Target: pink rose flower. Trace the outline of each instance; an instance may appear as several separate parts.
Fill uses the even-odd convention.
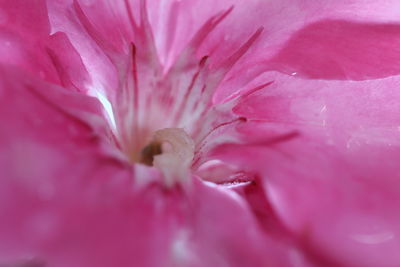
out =
[[[400,3],[396,0],[269,0],[240,1],[182,0],[0,0],[0,266],[50,267],[98,267],[121,266],[159,267],[336,266],[400,266],[400,168],[398,164],[400,157]]]

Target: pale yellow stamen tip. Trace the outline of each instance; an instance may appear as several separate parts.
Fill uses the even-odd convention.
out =
[[[169,187],[175,184],[175,183],[185,181],[190,172],[189,171],[191,165],[194,157],[194,142],[184,130],[179,128],[167,128],[156,131],[154,134],[152,143],[161,144],[161,154],[154,155],[153,166],[159,169],[164,175],[165,181],[165,185]]]

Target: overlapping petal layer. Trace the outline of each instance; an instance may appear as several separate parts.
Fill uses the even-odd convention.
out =
[[[30,262],[52,266],[248,266],[307,266],[302,254],[307,252],[308,260],[321,266],[399,266],[398,254],[399,217],[395,212],[399,206],[398,178],[399,139],[398,76],[364,82],[300,80],[295,77],[344,80],[362,80],[380,78],[398,74],[399,10],[397,1],[217,1],[131,1],[85,0],[25,1],[0,1],[0,62],[9,64],[0,68],[0,116],[2,123],[0,130],[0,184],[0,259],[6,264]],[[130,164],[120,151],[124,145],[107,126],[99,103],[85,94],[93,95],[112,106],[118,128],[126,130],[128,151],[131,139],[140,139],[140,146],[157,127],[189,126],[198,150],[203,150],[202,138],[209,138],[208,147],[194,157],[201,162],[209,160],[207,153],[216,143],[239,140],[242,144],[220,146],[213,156],[235,165],[234,170],[256,178],[256,183],[236,189],[241,196],[222,186],[215,187],[191,177],[192,188],[175,187],[168,191],[160,183],[160,173],[156,170]],[[237,104],[233,111],[237,115],[232,121],[230,110],[216,113],[210,99],[215,90],[214,104],[222,102],[228,97]],[[209,179],[220,184],[232,171],[228,164],[222,171],[201,173],[217,175]],[[146,127],[139,135],[131,124],[139,121]],[[261,74],[268,69],[291,73],[294,77],[273,73]],[[21,68],[52,84],[36,81]],[[224,125],[236,126],[235,131],[225,131]]]
[[[45,1],[40,0],[28,1],[18,1],[1,1],[0,6],[1,7],[0,36],[1,62],[13,65],[18,66],[36,75],[44,80],[61,85],[72,90],[85,90],[85,85],[90,80],[80,57],[75,50],[64,33],[57,33],[50,36],[50,25]]]
[[[0,131],[0,167],[2,171],[0,177],[0,238],[0,264],[35,264],[41,266],[109,266],[113,265],[130,266],[242,266],[253,265],[258,266],[287,264],[286,251],[264,236],[247,205],[239,196],[228,190],[204,184],[194,178],[192,187],[167,190],[157,180],[160,174],[150,168],[130,165],[113,150],[105,121],[101,117],[100,104],[96,99],[66,90],[35,79],[13,67],[0,66],[0,113],[2,124]],[[149,180],[144,188],[142,180]]]
[[[297,237],[300,243],[314,255],[324,256],[327,264],[351,266],[398,266],[400,259],[395,252],[399,246],[399,216],[395,211],[400,203],[398,187],[399,175],[397,163],[400,157],[400,150],[398,122],[399,107],[397,103],[400,96],[397,89],[400,84],[399,76],[379,80],[359,82],[336,82],[301,80],[276,74],[268,76],[276,82],[263,90],[253,94],[236,107],[236,112],[249,118],[250,122],[239,129],[249,141],[249,145],[228,145],[220,148],[224,159],[231,163],[242,164],[243,168],[254,171],[263,177],[259,182],[264,186],[266,197],[271,201],[273,208],[286,225]]]
[[[234,53],[258,30],[263,31],[256,39],[249,52],[244,55],[226,77],[215,100],[220,101],[241,88],[259,74],[267,70],[279,70],[287,73],[314,78],[331,79],[351,79],[360,80],[385,77],[399,73],[397,61],[399,40],[398,36],[399,26],[396,19],[398,2],[394,1],[316,1],[295,0],[277,1],[253,1],[246,3],[239,1],[220,1],[216,4],[200,1],[121,1],[117,4],[106,0],[98,1],[82,1],[61,0],[48,2],[50,21],[53,31],[62,31],[66,33],[80,53],[94,80],[97,90],[110,95],[110,88],[118,87],[115,77],[121,66],[115,66],[112,58],[129,54],[131,42],[135,43],[141,56],[151,57],[162,65],[164,69],[170,68],[188,46],[192,49],[192,56],[199,60],[206,55],[210,57],[210,67],[218,69],[225,60]],[[204,36],[196,42],[192,40],[199,31]],[[242,71],[244,65],[247,72]]]

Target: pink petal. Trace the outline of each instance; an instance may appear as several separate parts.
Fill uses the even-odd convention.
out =
[[[6,29],[12,29],[13,32],[17,32],[22,35],[26,38],[32,39],[41,38],[45,38],[48,34],[50,32],[50,28],[45,0],[32,0],[28,2],[21,0],[10,1],[4,0],[0,0],[0,8],[0,26],[3,30]]]
[[[0,66],[0,116],[4,126],[0,128],[0,167],[2,171],[0,177],[0,264],[33,264],[59,267],[118,266],[262,266],[269,264],[276,266],[289,265],[284,245],[277,245],[262,232],[247,205],[237,194],[221,187],[205,184],[194,177],[192,187],[167,190],[156,181],[160,174],[147,167],[130,165],[115,153],[109,153],[116,148],[108,140],[104,122],[100,117],[99,103],[92,98],[38,81],[15,68]],[[145,187],[140,186],[141,180],[150,180]]]
[[[234,8],[217,26],[209,35],[202,45],[200,54],[212,56],[214,63],[220,61],[237,50],[241,43],[259,28],[262,27],[266,30],[260,39],[260,43],[249,58],[260,60],[260,55],[267,58],[277,52],[284,42],[288,40],[291,34],[307,25],[317,21],[329,19],[338,19],[350,21],[384,23],[397,21],[399,13],[396,7],[400,6],[396,0],[384,1],[375,1],[371,0],[365,1],[354,0],[350,1],[332,1],[328,3],[320,0],[314,1],[294,0],[272,1],[255,1],[247,2],[231,0],[217,1],[207,1],[191,0],[189,1],[148,1],[148,8],[149,16],[160,55],[172,61],[189,43],[195,34],[209,18],[227,10]]]
[[[274,239],[276,243],[275,246],[285,246],[287,253],[286,257],[288,266],[299,266],[307,267],[316,266],[316,264],[323,266],[329,266],[330,262],[320,255],[311,253],[308,248],[303,245],[287,228],[282,222],[275,212],[275,211],[265,193],[264,188],[257,183],[260,181],[252,181],[254,182],[244,185],[232,188],[241,195],[249,204],[251,210],[259,221],[267,235]],[[284,263],[283,266],[287,266]]]
[[[66,88],[78,91],[85,92],[87,91],[87,85],[90,81],[89,75],[83,63],[81,56],[77,52],[70,42],[65,33],[56,32],[58,33],[53,34],[46,43],[46,49],[47,55],[51,60],[56,70],[60,80],[60,85]]]
[[[312,255],[325,258],[325,262],[341,266],[396,266],[400,264],[400,258],[396,252],[400,246],[399,233],[399,217],[396,211],[400,203],[398,185],[399,175],[397,162],[400,157],[400,148],[398,122],[399,107],[397,103],[400,98],[397,88],[400,82],[399,77],[393,77],[380,80],[360,82],[336,82],[301,80],[280,75],[264,78],[276,81],[264,90],[256,92],[237,106],[236,112],[243,116],[247,116],[250,122],[238,129],[245,136],[255,137],[246,145],[234,145],[222,147],[223,159],[240,164],[247,169],[257,170],[263,178],[266,194],[278,216]]]
[[[20,66],[44,79],[57,83],[58,79],[54,67],[51,62],[46,56],[43,46],[41,42],[47,39],[50,29],[45,0],[36,0],[28,2],[19,0],[15,1],[0,1],[0,42],[1,62]]]
[[[87,84],[85,89],[88,89],[88,93],[92,95],[99,93],[106,96],[106,92],[116,88],[118,83],[118,75],[115,68],[112,64],[107,56],[96,43],[87,32],[82,24],[81,24],[73,6],[73,1],[67,0],[59,0],[55,1],[47,1],[49,13],[48,14],[53,31],[60,32],[66,34],[72,45],[77,51],[80,56],[82,61],[90,76],[92,82]]]
[[[187,56],[196,57],[198,61],[205,56],[209,57],[209,66],[219,71],[229,71],[214,99],[218,103],[239,90],[255,77],[267,70],[278,70],[311,78],[334,79],[351,79],[360,80],[385,77],[398,73],[397,60],[398,27],[395,23],[398,14],[395,10],[399,3],[393,1],[336,1],[328,4],[324,1],[287,0],[283,1],[254,1],[250,3],[239,1],[218,1],[218,3],[192,0],[188,1],[121,1],[117,4],[108,0],[88,1],[57,0],[48,2],[50,22],[54,30],[65,32],[80,54],[94,81],[89,90],[94,94],[101,93],[112,100],[118,87],[117,77],[122,75],[125,62],[130,56],[131,42],[135,44],[138,61],[147,63],[150,68],[168,70],[174,62],[181,60]],[[236,54],[236,58],[229,65],[224,64]],[[250,40],[247,47],[242,47]]]
[[[399,74],[400,70],[398,63],[400,56],[400,25],[394,24],[374,24],[359,23],[336,20],[325,20],[307,26],[294,34],[279,52],[279,53],[270,60],[271,68],[276,69],[294,75],[317,79],[338,79],[361,80],[379,78]]]
[[[2,1],[0,12],[0,40],[1,62],[21,67],[45,80],[76,90],[83,90],[85,85],[88,81],[88,76],[85,68],[82,63],[81,58],[69,41],[65,34],[61,33],[53,34],[49,39],[50,28],[47,10],[45,1],[41,1],[37,0],[28,2],[16,0],[18,1]]]
[[[289,1],[263,1],[248,3],[244,3],[245,8],[238,4],[227,18],[210,35],[201,48],[199,53],[210,55],[210,62],[216,64],[231,53],[259,27],[263,27],[263,33],[252,47],[239,61],[228,74],[215,97],[216,102],[222,101],[261,73],[267,70],[278,70],[286,73],[310,78],[329,79],[348,79],[361,80],[385,77],[399,73],[396,59],[399,54],[397,45],[399,39],[398,28],[398,1],[333,1],[328,3],[324,1]]]

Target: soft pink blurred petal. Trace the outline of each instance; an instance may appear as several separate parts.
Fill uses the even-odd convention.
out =
[[[287,43],[277,55],[273,57],[269,64],[272,64],[272,68],[297,76],[303,76],[316,79],[361,80],[379,78],[399,74],[400,70],[398,62],[400,58],[400,24],[374,24],[358,23],[335,20],[330,21],[328,20],[314,23],[295,33]]]
[[[243,141],[248,140],[248,145],[225,145],[220,148],[220,158],[232,163],[240,164],[246,169],[256,171],[262,178],[267,197],[277,215],[310,253],[324,257],[337,265],[346,266],[397,266],[400,262],[397,252],[400,245],[400,217],[395,211],[400,203],[398,185],[400,174],[398,170],[398,161],[400,157],[400,148],[398,122],[399,107],[397,103],[400,98],[397,88],[400,83],[399,77],[392,77],[380,80],[357,82],[336,82],[301,80],[281,75],[276,75],[264,78],[276,81],[265,89],[251,95],[236,107],[236,112],[250,120],[246,126],[242,124],[238,130],[244,137]],[[253,139],[246,138],[251,135]]]
[[[49,36],[50,32],[50,27],[46,5],[45,1],[38,0],[30,1],[0,1],[0,40],[1,62],[20,67],[36,75],[42,79],[55,83],[74,90],[83,90],[88,82],[89,78],[80,56],[73,47],[64,33],[59,33]]]
[[[110,90],[115,90],[118,84],[118,75],[115,68],[107,56],[91,37],[80,22],[73,5],[73,1],[56,0],[58,1],[47,1],[49,19],[51,23],[52,32],[60,32],[66,34],[72,45],[77,51],[81,58],[83,63],[87,70],[91,78],[91,82],[87,84],[85,88],[92,95],[96,95],[97,91],[103,95]]]
[[[191,266],[282,266],[288,263],[284,246],[278,244],[264,235],[245,202],[235,193],[229,190],[206,184],[194,177],[192,186],[187,188],[176,187],[168,191],[157,182],[159,174],[155,170],[142,166],[131,166],[121,157],[112,145],[105,122],[100,116],[99,104],[95,99],[30,78],[27,74],[9,66],[1,66],[0,71],[0,115],[3,125],[0,129],[0,167],[2,171],[0,177],[0,264],[39,263],[57,267],[68,266]],[[143,188],[144,180],[150,180]]]
[[[57,74],[60,80],[60,85],[65,88],[86,93],[88,90],[87,86],[91,81],[88,73],[84,65],[81,57],[72,45],[69,40],[65,33],[58,32],[50,36],[49,40],[46,41],[46,49],[47,55],[51,60],[57,72]]]
[[[259,266],[269,261],[272,266],[290,264],[290,258],[281,249],[280,235],[274,249],[266,235],[269,215],[279,234],[294,234],[294,247],[302,247],[319,262],[353,266],[398,266],[400,261],[396,253],[398,249],[399,217],[394,213],[399,203],[397,191],[399,146],[397,77],[361,82],[300,80],[280,75],[259,77],[266,88],[245,96],[234,110],[242,123],[236,128],[246,144],[221,146],[222,159],[238,164],[244,172],[260,176],[265,193],[243,193],[265,231],[260,231],[247,205],[236,194],[195,181],[191,192],[175,190],[167,192],[159,188],[156,175],[144,167],[130,168],[113,145],[113,137],[100,115],[99,103],[93,99],[29,80],[19,81],[26,73],[11,70],[2,72],[0,115],[5,126],[0,129],[2,152],[0,159],[4,186],[0,187],[2,203],[16,203],[1,206],[5,219],[1,220],[2,254],[5,261],[36,256],[56,266],[100,266],[141,264],[145,266],[176,265],[203,266]],[[258,1],[250,2],[220,1],[216,4],[206,1],[146,1],[123,1],[47,1],[51,28],[42,2],[38,1],[28,10],[23,9],[21,1],[3,2],[0,15],[3,63],[16,65],[48,81],[93,95],[102,94],[115,102],[115,92],[125,81],[133,89],[135,69],[132,58],[138,61],[148,96],[154,88],[153,77],[163,77],[159,67],[170,68],[173,62],[186,63],[172,68],[173,84],[161,83],[162,88],[182,88],[174,84],[191,84],[192,75],[177,78],[179,73],[201,73],[229,71],[214,100],[219,102],[236,92],[265,70],[275,69],[308,78],[365,80],[398,74],[398,3],[394,1]],[[140,190],[132,186],[140,179],[132,174],[141,170],[141,180],[147,178],[156,184]],[[45,36],[49,31],[53,34],[49,41]],[[310,51],[311,45],[319,51]]]
[[[43,38],[47,37],[50,30],[50,28],[45,0],[36,0],[26,1],[18,0],[12,1],[2,0],[0,1],[1,11],[1,20],[0,27],[3,29],[9,29],[14,32],[17,32],[21,34],[26,38],[32,39]],[[33,21],[32,18],[36,18]]]
[[[46,80],[57,83],[58,79],[53,65],[50,59],[44,56],[45,52],[42,41],[47,39],[50,29],[45,1],[37,0],[27,2],[18,0],[14,1],[4,1],[0,1],[0,44],[1,62],[20,66]]]
[[[190,56],[199,59],[209,55],[209,66],[216,69],[221,68],[227,59],[258,31],[262,31],[255,39],[250,48],[229,72],[215,97],[215,101],[219,102],[241,88],[252,79],[266,70],[277,70],[300,76],[323,79],[346,79],[361,80],[385,77],[399,73],[398,59],[399,27],[396,20],[399,14],[397,1],[315,1],[297,0],[244,2],[240,1],[221,1],[217,3],[205,1],[121,1],[117,3],[106,0],[97,1],[85,0],[80,1],[64,0],[48,1],[50,23],[53,31],[64,31],[80,55],[94,80],[91,89],[113,98],[112,93],[118,85],[115,79],[119,75],[125,59],[129,56],[131,43],[135,44],[139,55],[154,68],[159,62],[166,72],[184,51],[190,51]],[[203,31],[201,38],[194,42],[194,38],[199,31]]]

